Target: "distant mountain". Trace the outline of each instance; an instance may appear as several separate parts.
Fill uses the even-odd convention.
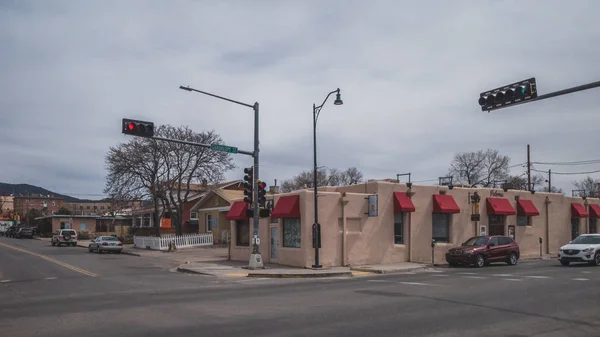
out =
[[[77,198],[66,195],[62,195],[48,190],[41,187],[28,184],[20,184],[0,183],[0,195],[9,195],[14,194],[14,196],[24,195],[53,195],[56,197],[62,197],[65,202],[73,202],[92,201],[90,200]]]

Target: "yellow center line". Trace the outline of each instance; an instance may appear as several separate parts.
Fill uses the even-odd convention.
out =
[[[87,276],[94,277],[99,276],[94,273],[74,266],[61,261],[56,260],[47,256],[16,247],[2,243],[0,243],[0,247],[1,246],[18,251],[38,257],[66,268],[79,273],[83,274]]]

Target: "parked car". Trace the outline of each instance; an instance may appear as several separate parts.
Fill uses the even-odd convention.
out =
[[[16,225],[13,225],[9,227],[5,233],[5,236],[8,237],[16,237],[18,231],[20,227]]]
[[[520,257],[520,249],[517,243],[511,238],[507,236],[480,236],[470,238],[459,247],[450,248],[446,254],[446,260],[451,266],[466,265],[472,265],[479,268],[494,262],[505,262],[510,265],[516,265]]]
[[[22,238],[26,238],[33,239],[34,235],[34,231],[33,228],[25,227],[21,227],[16,234],[17,238],[21,239]]]
[[[95,251],[96,253],[100,253],[104,251],[109,252],[121,253],[123,249],[123,245],[117,237],[113,236],[100,236],[93,239],[90,243],[88,247],[88,251],[91,252]]]
[[[583,234],[558,249],[558,259],[563,266],[567,266],[572,262],[586,262],[596,266],[600,265],[600,234]]]
[[[60,229],[55,232],[51,239],[51,245],[53,246],[57,245],[60,246],[63,244],[68,245],[66,246],[70,245],[74,247],[77,245],[77,234],[75,230],[71,229]]]

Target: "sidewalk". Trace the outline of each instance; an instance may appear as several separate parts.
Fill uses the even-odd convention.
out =
[[[213,261],[215,262],[193,263],[188,263],[180,265],[177,270],[181,272],[193,273],[221,277],[249,277],[272,278],[309,278],[332,277],[349,277],[362,276],[372,274],[382,274],[408,272],[427,268],[427,265],[412,263],[405,263],[385,265],[372,265],[349,267],[336,267],[319,269],[299,268],[267,263],[264,269],[247,270],[248,262],[242,261]]]

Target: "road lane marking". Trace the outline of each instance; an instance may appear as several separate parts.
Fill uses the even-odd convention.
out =
[[[12,280],[0,280],[0,283],[7,283],[11,281]]]
[[[374,282],[385,283],[389,283],[394,281],[384,280],[366,280],[369,282]]]
[[[582,271],[582,273],[587,274],[592,273],[589,271]]]
[[[429,286],[435,286],[432,284],[423,283],[417,282],[398,282],[398,283],[410,285],[414,285]]]
[[[486,279],[486,277],[476,276],[463,276],[463,278],[478,279]]]
[[[492,276],[503,277],[510,277],[514,275],[512,274],[492,274]]]
[[[522,281],[522,279],[507,278],[503,280],[510,281]]]
[[[52,280],[57,279],[57,277],[46,277],[45,280]]]
[[[477,275],[477,273],[462,272],[461,273],[457,273],[457,274],[464,275]]]
[[[538,279],[548,279],[551,277],[547,276],[525,276],[523,277]]]
[[[587,281],[590,279],[584,278],[573,278],[574,281]]]
[[[447,274],[434,274],[430,276],[439,277],[446,277],[450,275]]]
[[[16,247],[6,244],[0,242],[0,246],[15,250],[41,258],[49,262],[51,262],[76,272],[83,274],[87,276],[94,277],[99,276],[94,273],[74,266],[58,260],[56,260],[47,256]]]

